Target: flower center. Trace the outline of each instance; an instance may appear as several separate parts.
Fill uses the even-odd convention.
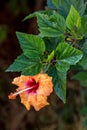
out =
[[[39,86],[39,83],[35,81],[35,79],[33,77],[32,79],[27,81],[25,84],[26,88],[25,88],[21,90],[17,90],[17,92],[12,93],[9,95],[9,99],[15,99],[17,95],[18,95],[24,92],[28,92],[28,94],[31,93],[36,93],[37,90]]]
[[[26,87],[30,89],[27,90],[28,93],[36,93],[37,88],[38,90],[39,84],[39,83],[35,81],[35,79],[33,77],[32,79],[27,81],[25,84]]]

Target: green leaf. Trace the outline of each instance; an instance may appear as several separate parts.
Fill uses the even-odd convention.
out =
[[[37,18],[38,20],[38,22],[39,30],[44,37],[64,37],[65,29],[66,29],[65,20],[63,17],[54,11],[54,14],[50,16],[43,14],[38,14]]]
[[[53,3],[55,7],[59,7],[58,6],[62,0],[52,0],[52,4]]]
[[[58,60],[57,64],[56,62],[56,67],[59,72],[63,72],[64,73],[68,71],[70,67],[71,66],[67,63],[60,60]]]
[[[49,72],[49,76],[50,75],[53,77],[54,89],[58,97],[65,103],[66,101],[66,73],[60,72],[54,67],[52,67]]]
[[[22,21],[24,21],[28,19],[30,19],[34,17],[37,17],[39,13],[40,14],[46,14],[50,15],[53,14],[53,11],[49,9],[50,10],[43,10],[37,11],[26,16]]]
[[[52,2],[52,0],[47,0],[47,6],[50,8],[55,9],[55,7]]]
[[[58,38],[53,37],[55,38],[52,37],[50,38],[51,37],[46,37],[42,38],[44,39],[46,47],[46,50],[50,52],[55,49],[58,43]]]
[[[28,15],[22,20],[24,21],[28,19],[30,19],[34,17],[36,17],[38,12],[34,12],[34,13]]]
[[[87,71],[81,71],[83,72],[78,72],[74,77],[73,75],[73,79],[79,80],[80,84],[85,87],[87,87]]]
[[[20,72],[21,71],[28,66],[29,66],[30,62],[29,64],[29,59],[22,54],[21,55],[16,58],[18,59],[15,59],[14,63],[13,61],[13,65],[12,63],[6,71],[9,72],[9,71],[14,72]]]
[[[33,63],[22,71],[22,74],[25,75],[34,75],[40,73],[41,69],[42,66],[40,62],[35,63],[37,62],[35,62]]]
[[[83,57],[81,60],[80,62],[79,60],[79,65],[83,67],[84,70],[87,70],[87,55],[85,53]]]
[[[80,31],[82,34],[83,36],[84,34],[87,38],[87,15],[84,15],[81,19],[81,26],[82,24]]]
[[[17,34],[17,37],[21,46],[22,49],[26,57],[27,56],[29,58],[37,59],[40,58],[41,54],[42,56],[45,50],[45,44],[43,40],[39,37],[35,35],[28,34],[19,32],[15,33]]]
[[[70,65],[74,65],[81,59],[83,55],[81,51],[71,46],[67,43],[63,42],[62,42],[60,43],[59,43],[56,49],[56,52],[57,60],[60,61],[67,63]]]
[[[6,71],[8,72],[12,71],[10,72],[22,72],[22,74],[27,75],[33,75],[39,73],[41,69],[41,65],[40,61],[36,62],[32,61],[29,60],[31,59],[29,59],[23,54],[21,54],[21,55],[16,58],[18,59],[15,59],[14,63],[13,61],[13,65],[12,63]]]
[[[87,54],[87,40],[83,45],[82,49],[85,54]]]
[[[53,59],[54,55],[54,50],[48,55],[47,62],[49,62]]]
[[[84,14],[86,7],[86,2],[85,4],[84,0],[55,0],[54,1],[58,2],[59,1],[61,2],[58,4],[56,4],[54,3],[55,6],[53,7],[57,9],[59,14],[60,14],[66,18],[69,12],[71,5],[73,5],[77,11],[78,11],[81,16]],[[53,1],[51,0],[49,0],[51,1]]]
[[[67,71],[69,70],[70,66],[70,65],[74,65],[81,59],[83,55],[81,51],[69,45],[68,43],[62,42],[63,43],[59,43],[57,47],[55,52],[56,60],[55,68],[51,68],[53,69],[49,70],[50,72],[49,74],[53,77],[54,87],[55,90],[59,98],[64,102],[66,101],[66,79]]]
[[[77,10],[72,6],[71,5],[70,11],[66,19],[66,24],[69,29],[72,30],[76,27],[78,30],[81,26],[81,19],[79,14]]]

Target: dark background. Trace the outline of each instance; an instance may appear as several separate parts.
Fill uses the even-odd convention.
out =
[[[16,100],[12,101],[8,99],[8,95],[11,91],[15,90],[16,86],[13,86],[11,83],[13,78],[19,75],[19,73],[6,73],[5,71],[14,60],[21,52],[21,50],[18,41],[16,37],[16,31],[26,32],[27,33],[36,34],[38,33],[38,29],[37,25],[36,20],[35,18],[22,22],[22,19],[27,15],[38,10],[42,10],[45,9],[46,5],[46,0],[0,0],[0,130],[82,130],[82,118],[80,115],[80,111],[82,107],[83,103],[83,101],[81,91],[81,87],[80,87],[78,82],[72,81],[71,81],[68,76],[67,91],[67,103],[63,104],[56,95],[55,93],[51,94],[51,95],[48,100],[50,101],[50,106],[48,106],[42,109],[38,112],[36,112],[32,107],[30,111],[26,110],[24,106],[20,103],[20,100],[18,96]],[[72,73],[69,74],[72,75]]]

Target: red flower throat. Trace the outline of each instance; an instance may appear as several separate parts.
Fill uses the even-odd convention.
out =
[[[38,82],[37,83],[33,77],[32,79],[27,81],[25,84],[25,86],[26,86],[31,89],[27,90],[28,93],[36,93],[36,91],[39,87],[39,83]]]

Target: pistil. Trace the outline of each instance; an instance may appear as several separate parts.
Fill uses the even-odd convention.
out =
[[[15,99],[17,95],[18,95],[29,90],[35,89],[33,88],[36,86],[31,86],[33,87],[24,88],[26,89],[19,90],[16,92],[12,93],[9,95],[9,99]]]

